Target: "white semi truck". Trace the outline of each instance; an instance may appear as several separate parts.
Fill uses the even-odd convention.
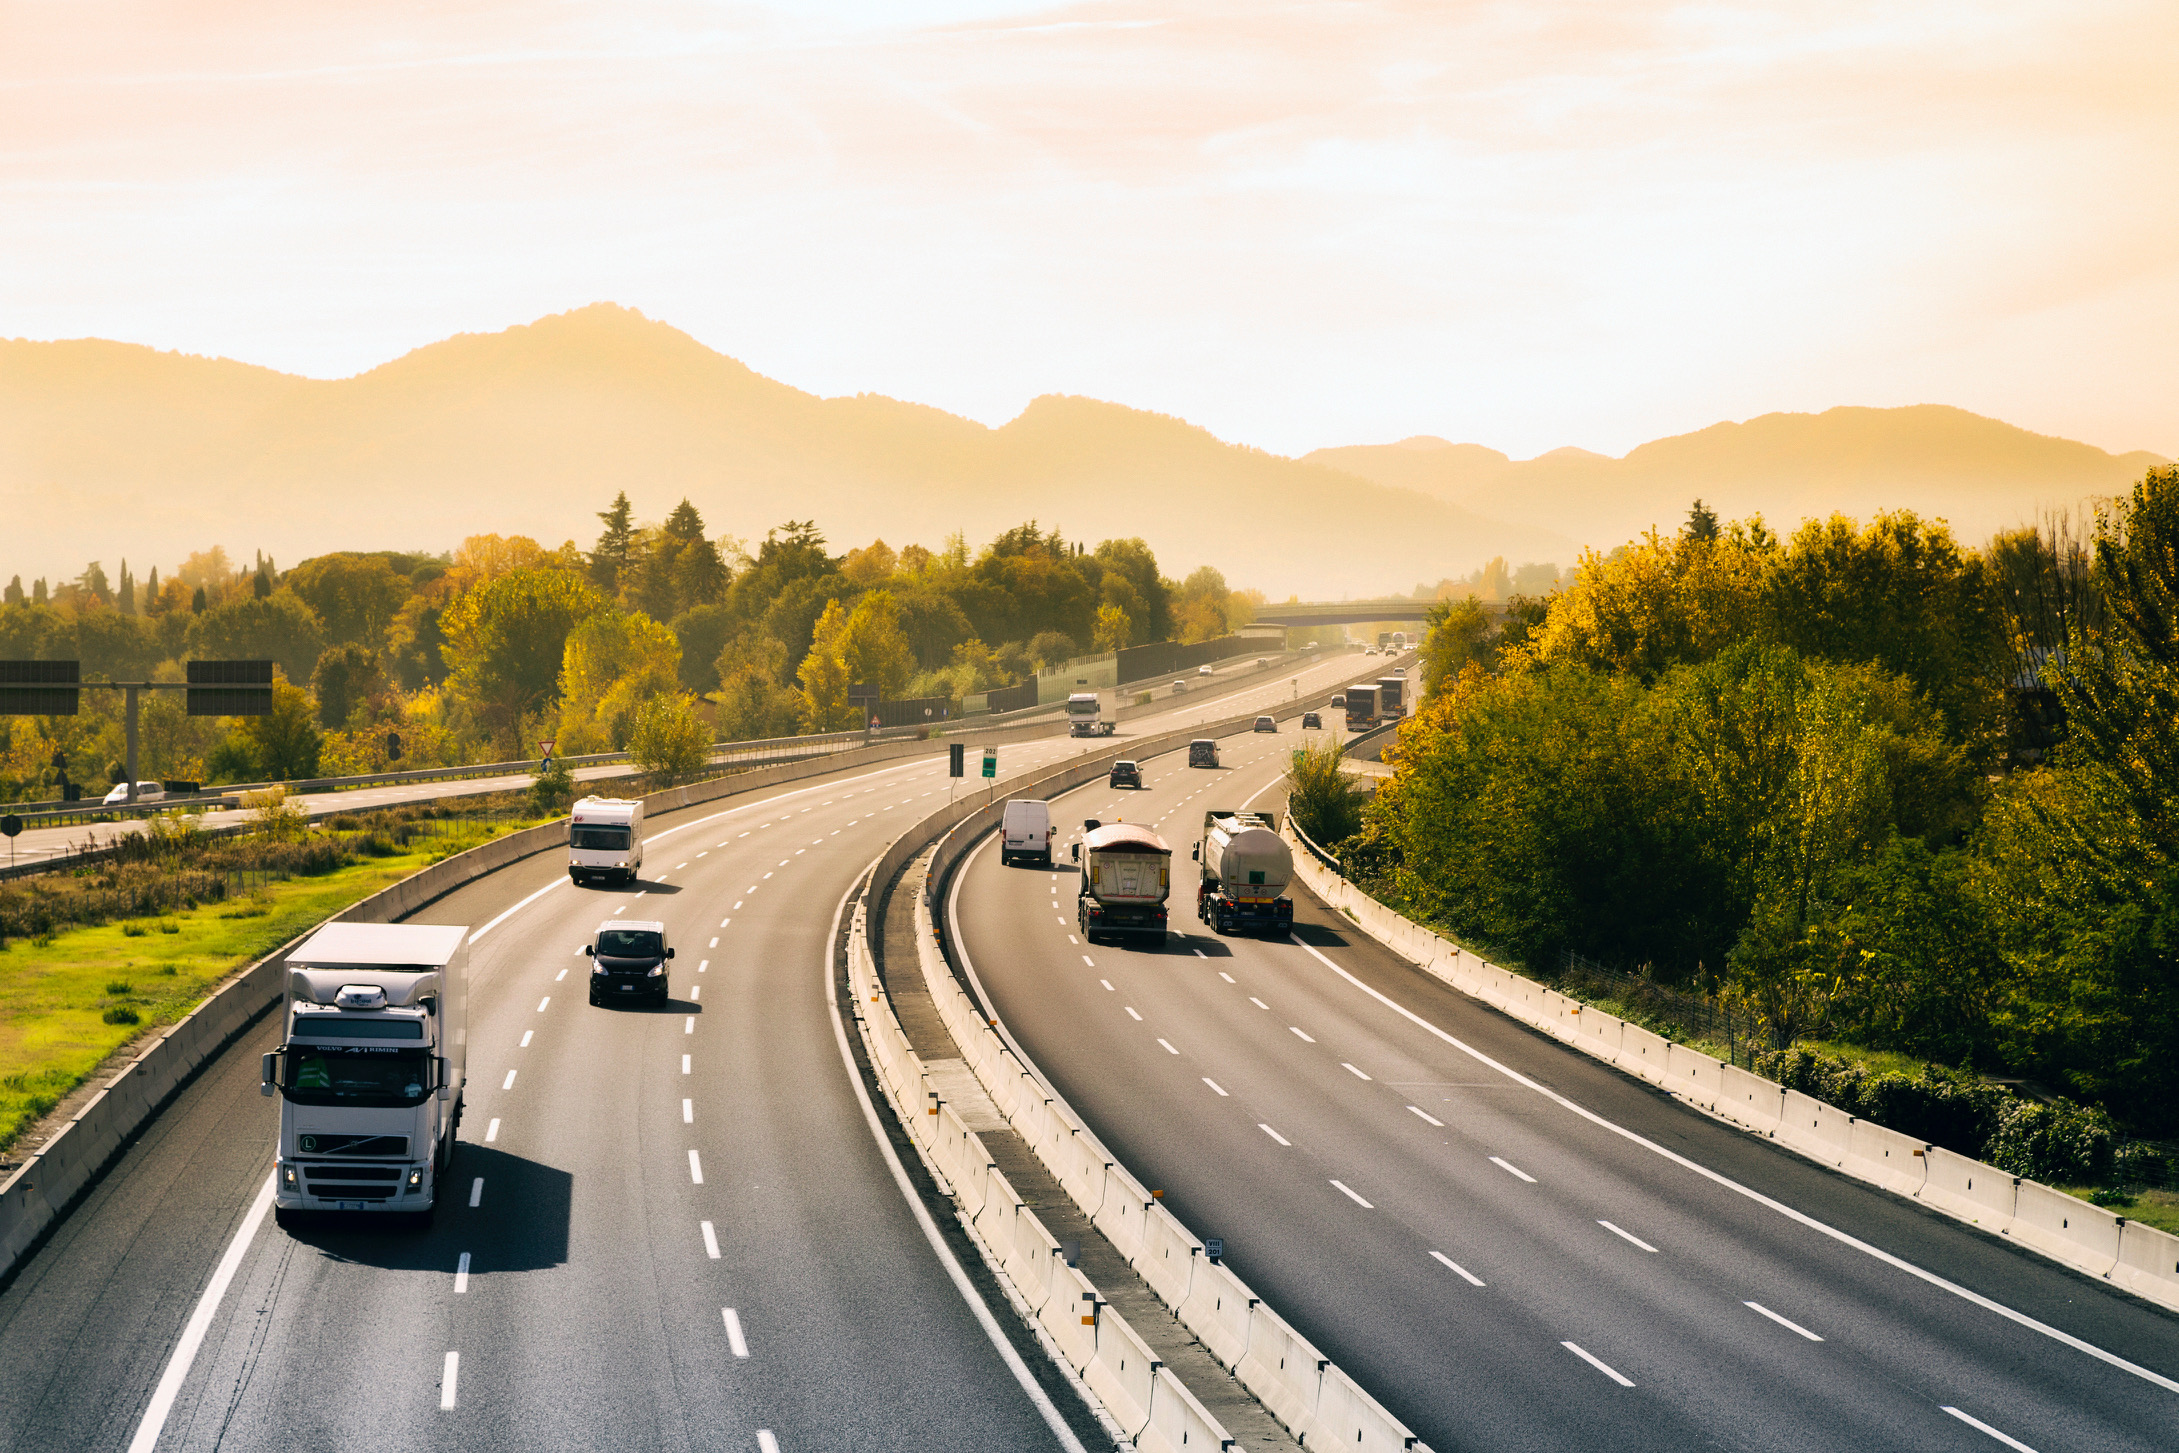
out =
[[[287,956],[281,1047],[261,1059],[262,1093],[282,1098],[274,1190],[277,1221],[290,1226],[303,1212],[336,1211],[398,1214],[428,1224],[454,1152],[466,1079],[467,927],[330,922]]]
[[[1206,813],[1202,838],[1192,852],[1199,864],[1198,917],[1222,935],[1251,929],[1281,935],[1291,928],[1293,904],[1285,892],[1293,875],[1292,853],[1277,832],[1275,818],[1269,813],[1214,811]]]
[[[1115,733],[1117,721],[1117,693],[1113,691],[1089,691],[1070,694],[1065,704],[1070,736],[1076,737],[1109,736]]]

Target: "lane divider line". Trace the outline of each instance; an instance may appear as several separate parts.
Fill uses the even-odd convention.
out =
[[[1427,1123],[1435,1127],[1444,1128],[1444,1123],[1416,1106],[1408,1105],[1407,1109]]]
[[[1166,1040],[1161,1037],[1155,1041],[1170,1054],[1178,1055],[1179,1051]]]
[[[1291,1142],[1266,1123],[1259,1123],[1259,1127],[1278,1144],[1285,1147],[1291,1147]]]
[[[1433,1250],[1428,1254],[1434,1259],[1457,1274],[1472,1285],[1478,1287],[1486,1286],[1484,1282],[1464,1268],[1439,1252]]]
[[[1561,1345],[1572,1352],[1621,1386],[1627,1388],[1631,1388],[1636,1385],[1629,1379],[1578,1345],[1570,1341],[1562,1341]]]
[[[1491,1162],[1526,1183],[1537,1184],[1537,1179],[1497,1155],[1489,1157]]]
[[[1333,1179],[1329,1183],[1339,1190],[1356,1204],[1365,1209],[1374,1209],[1373,1204],[1339,1180]]]
[[[439,1406],[442,1411],[453,1411],[457,1404],[457,1393],[459,1366],[459,1352],[450,1350],[445,1355]]]
[[[275,1188],[275,1175],[269,1172],[260,1190],[244,1214],[189,1319],[148,1404],[127,1453],[153,1453],[168,1416],[228,1288],[272,1204]]]
[[[723,1319],[731,1353],[738,1359],[747,1359],[750,1355],[739,1316],[734,1308],[723,1308]]]
[[[472,1258],[470,1252],[460,1252],[454,1280],[454,1294],[461,1295],[467,1292]]]
[[[688,1151],[689,1168],[692,1184],[699,1185],[705,1184],[698,1150],[692,1147]]]
[[[1813,1342],[1824,1342],[1824,1338],[1758,1303],[1746,1300],[1743,1304],[1763,1316]]]
[[[700,1221],[702,1237],[708,1259],[721,1259],[721,1253],[714,1226],[710,1220]]]
[[[1985,1434],[2019,1453],[2037,1453],[2034,1449],[1955,1407],[1946,1405],[1940,1410]]]
[[[495,1116],[489,1122],[484,1140],[487,1144],[495,1142],[502,1121]]]
[[[477,1177],[473,1179],[467,1205],[471,1208],[479,1207],[485,1182],[483,1177]]]
[[[1229,1093],[1216,1082],[1208,1077],[1202,1077],[1205,1084],[1221,1097],[1229,1097]]]
[[[1612,1121],[1481,1052],[1368,985],[1305,942],[1290,936],[1289,940],[1352,985],[1428,1033],[1517,1084],[1547,1098],[1590,1123],[1799,1224],[1937,1288],[2168,1391],[2179,1394],[2179,1379],[2169,1378],[1945,1278],[1726,1176]]]
[[[1608,1220],[1600,1220],[1596,1223],[1645,1252],[1656,1254],[1658,1249]]]

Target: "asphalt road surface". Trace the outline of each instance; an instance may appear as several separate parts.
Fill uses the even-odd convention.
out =
[[[961,1296],[892,1177],[841,1057],[826,994],[833,923],[844,896],[899,829],[955,791],[940,743],[929,756],[722,800],[651,821],[644,880],[626,891],[574,887],[558,853],[541,854],[442,898],[416,920],[473,927],[469,1077],[453,1193],[427,1233],[356,1218],[282,1231],[262,1211],[276,1144],[277,1102],[258,1095],[258,1055],[277,1045],[277,1015],[244,1036],[163,1113],[0,1296],[0,1449],[120,1449],[136,1440],[177,1347],[202,1336],[159,1427],[158,1449],[1025,1449],[1066,1445]],[[631,1011],[587,1005],[584,941],[608,919],[662,919],[677,950],[667,1008]],[[1291,692],[1284,678],[1221,698],[1192,693],[1180,710],[1130,724],[1117,741],[1265,706]],[[1050,737],[999,749],[1003,774],[1114,746]],[[1347,656],[1301,674],[1306,689],[1330,691],[1357,669]],[[214,1306],[204,1294],[226,1258],[232,1280]]]
[[[1236,1273],[1440,1453],[1451,1450],[1878,1449],[2168,1450],[2179,1447],[2179,1318],[1685,1108],[1656,1089],[1562,1046],[1406,965],[1298,888],[1293,938],[1221,938],[1196,921],[1190,853],[1207,808],[1285,807],[1277,776],[1298,734],[1228,739],[1223,770],[1188,769],[1178,754],[1145,762],[1142,792],[1088,785],[1053,804],[1062,840],[1086,818],[1148,822],[1176,849],[1170,938],[1162,948],[1077,943],[1073,872],[1002,866],[988,842],[956,874],[950,911],[992,1012],[1106,1145],[1199,1236],[1222,1236]],[[1989,1300],[1987,1306],[1872,1254],[1872,1247]]]

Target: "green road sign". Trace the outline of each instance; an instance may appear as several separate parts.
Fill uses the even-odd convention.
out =
[[[987,747],[984,751],[982,762],[982,776],[986,778],[995,778],[997,763],[997,747]]]

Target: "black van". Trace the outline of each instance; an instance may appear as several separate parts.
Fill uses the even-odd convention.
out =
[[[584,953],[593,959],[589,991],[589,1003],[649,1001],[664,1005],[670,996],[667,962],[675,956],[662,922],[610,920],[600,926],[594,943],[585,946]]]
[[[1215,739],[1196,739],[1190,743],[1188,754],[1188,767],[1193,768],[1201,767],[1216,768],[1220,765]]]

